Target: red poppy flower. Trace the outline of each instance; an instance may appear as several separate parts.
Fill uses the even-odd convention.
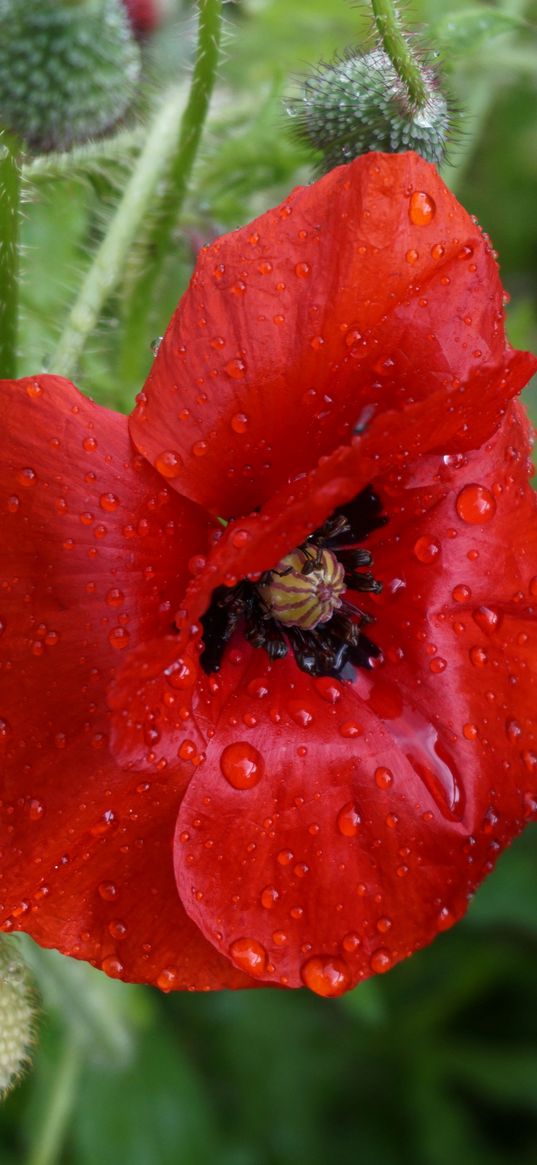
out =
[[[2,661],[3,773],[0,896],[3,929],[24,928],[40,942],[97,964],[110,974],[171,989],[304,984],[323,995],[335,995],[410,954],[462,915],[473,890],[537,806],[535,603],[537,596],[537,523],[528,477],[529,425],[514,397],[536,366],[536,360],[507,346],[502,325],[502,291],[489,243],[428,164],[416,156],[371,154],[290,195],[284,204],[202,252],[191,285],[173,318],[130,423],[82,397],[70,383],[51,376],[2,384],[8,426],[2,428]]]

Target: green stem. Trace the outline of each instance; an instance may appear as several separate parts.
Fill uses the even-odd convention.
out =
[[[188,102],[183,115],[175,152],[170,160],[159,203],[152,208],[152,221],[146,244],[151,260],[142,271],[131,294],[127,310],[124,332],[123,351],[128,354],[134,352],[140,337],[140,324],[146,317],[147,309],[162,263],[168,252],[172,235],[181,213],[199,146],[215,82],[219,58],[222,16],[222,0],[199,0],[198,37],[195,62]]]
[[[0,376],[7,378],[16,377],[18,314],[19,244],[21,183],[21,169],[19,149],[17,141],[5,132],[0,137]]]
[[[33,1145],[28,1156],[26,1165],[57,1165],[76,1097],[82,1063],[82,1056],[79,1043],[71,1037],[67,1036],[43,1117],[43,1124],[34,1132]]]
[[[58,375],[68,376],[77,365],[88,337],[95,327],[105,302],[117,285],[129,250],[155,197],[155,191],[170,157],[173,154],[184,103],[184,94],[182,88],[168,95],[149,128],[145,145],[107,232],[92,262],[50,364],[51,370]]]
[[[393,65],[396,72],[405,86],[412,106],[417,109],[421,108],[427,103],[429,95],[420,68],[413,56],[400,23],[396,7],[392,0],[371,0],[375,23],[380,40],[386,53]]]

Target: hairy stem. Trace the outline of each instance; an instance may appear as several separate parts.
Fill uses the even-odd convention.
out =
[[[152,259],[142,270],[131,293],[125,316],[124,342],[123,349],[127,355],[135,349],[159,271],[168,251],[173,231],[180,217],[200,142],[215,82],[219,56],[222,16],[222,0],[200,0],[197,49],[190,91],[174,153],[170,156],[168,168],[158,203],[152,207],[152,222],[146,245]]]
[[[170,158],[173,154],[184,103],[184,94],[181,88],[168,94],[148,130],[146,143],[108,229],[88,271],[50,364],[51,370],[58,375],[69,376],[78,363],[88,337],[95,327],[105,302],[117,286],[128,252],[155,197],[155,191]]]
[[[422,108],[427,102],[429,95],[419,66],[414,58],[401,25],[395,4],[390,0],[371,0],[376,28],[384,50],[392,63],[396,72],[406,88],[411,105],[416,109]]]
[[[7,378],[16,377],[17,353],[19,259],[20,202],[21,196],[21,171],[20,156],[17,141],[8,133],[0,133],[0,376]]]

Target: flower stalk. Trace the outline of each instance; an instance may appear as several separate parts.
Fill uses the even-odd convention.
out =
[[[19,251],[20,209],[21,189],[21,170],[19,146],[16,138],[4,131],[0,137],[0,375],[7,378],[16,376],[17,350]]]
[[[412,106],[419,109],[426,105],[430,96],[423,74],[411,51],[406,37],[402,29],[396,7],[392,0],[371,0],[376,28],[383,48],[393,65],[394,69],[405,86]]]

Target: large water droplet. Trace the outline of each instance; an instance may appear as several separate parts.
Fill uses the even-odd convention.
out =
[[[346,837],[355,837],[359,830],[361,823],[361,817],[355,804],[350,800],[340,810],[337,817],[337,827],[340,833]]]
[[[324,997],[335,997],[341,995],[351,987],[352,980],[349,969],[343,961],[335,957],[327,956],[313,956],[304,963],[301,969],[301,976],[304,983],[312,992]]]
[[[463,488],[456,499],[456,511],[461,520],[468,524],[475,525],[482,525],[487,523],[493,518],[496,511],[496,501],[491,491],[479,484],[471,483]]]
[[[228,745],[223,751],[220,758],[220,768],[225,778],[232,787],[239,790],[246,790],[255,787],[263,776],[264,768],[264,763],[260,753],[250,743],[240,741]]]
[[[412,224],[418,226],[423,227],[429,225],[433,220],[435,216],[436,210],[435,202],[428,193],[421,191],[416,191],[411,194],[409,205],[409,217]]]
[[[230,945],[229,953],[235,964],[242,970],[248,974],[256,977],[264,974],[267,964],[267,953],[264,947],[254,938],[243,937],[236,940]]]

